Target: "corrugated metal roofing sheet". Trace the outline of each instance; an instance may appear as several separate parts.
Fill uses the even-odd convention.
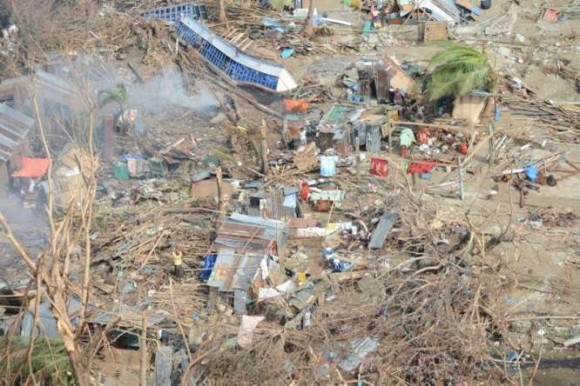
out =
[[[227,248],[235,249],[239,253],[251,253],[261,255],[269,252],[276,247],[279,249],[283,248],[286,242],[288,233],[288,226],[283,222],[275,220],[264,219],[256,216],[250,216],[234,213],[224,221],[213,244],[214,249]]]
[[[13,151],[26,136],[35,123],[34,119],[7,106],[0,103],[0,160],[5,162],[10,158]]]
[[[398,218],[398,213],[390,212],[383,215],[380,220],[376,228],[373,232],[369,244],[369,249],[377,249],[382,248],[390,230],[392,229]]]
[[[399,5],[405,12],[401,12],[403,17],[414,9],[423,9],[428,10],[433,18],[438,21],[457,22],[460,20],[460,14],[454,0],[398,0]]]
[[[285,217],[285,211],[283,205],[283,197],[282,192],[276,191],[275,192],[265,193],[267,194],[262,198],[266,200],[266,204],[264,216],[269,219],[279,220]],[[254,216],[260,216],[261,214],[259,207],[250,207],[248,210],[248,214]]]
[[[249,288],[260,266],[263,256],[249,254],[239,255],[234,252],[236,250],[224,248],[219,251],[217,259],[208,282],[208,286],[217,288],[223,292],[232,292],[235,290],[247,291]]]

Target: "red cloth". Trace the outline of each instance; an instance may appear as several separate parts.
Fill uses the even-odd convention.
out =
[[[418,140],[420,144],[427,144],[429,139],[429,135],[428,132],[421,130],[417,135],[417,140]]]
[[[388,175],[388,160],[383,159],[379,158],[371,158],[371,165],[369,173],[372,175],[374,175],[382,177],[387,177]]]
[[[307,201],[310,193],[310,189],[308,184],[307,182],[303,182],[301,183],[300,194],[300,199],[303,201]]]
[[[420,162],[414,162],[410,164],[407,170],[407,173],[412,174],[422,174],[429,173],[436,165],[436,163],[432,161],[422,161]]]
[[[12,174],[12,177],[33,178],[41,177],[47,173],[50,163],[50,159],[38,158],[32,158],[22,157],[22,168]]]

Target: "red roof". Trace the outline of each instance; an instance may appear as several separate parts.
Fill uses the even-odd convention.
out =
[[[12,178],[13,177],[36,178],[45,175],[47,172],[51,161],[47,158],[32,158],[22,157],[22,168],[12,174]]]

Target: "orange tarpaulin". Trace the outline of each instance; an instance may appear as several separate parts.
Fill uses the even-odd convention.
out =
[[[32,158],[22,157],[22,168],[12,174],[12,177],[35,178],[43,176],[48,170],[50,163],[50,159],[46,158]]]
[[[310,106],[308,102],[303,99],[285,99],[283,102],[287,111],[290,112],[304,112],[309,110]]]

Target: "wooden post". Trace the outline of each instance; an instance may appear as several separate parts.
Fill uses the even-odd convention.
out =
[[[355,138],[355,142],[356,162],[357,184],[357,189],[361,190],[360,189],[360,165],[361,161],[360,156],[360,138],[357,134],[357,137]]]
[[[493,123],[489,123],[488,127],[489,141],[489,164],[493,166],[495,153],[494,144],[493,132],[494,130]]]
[[[464,181],[463,178],[464,173],[463,170],[463,157],[458,157],[458,165],[459,183],[460,199],[463,200],[465,199]]]
[[[392,146],[392,141],[393,127],[391,123],[390,112],[391,111],[387,111],[387,116],[388,132],[389,130],[388,137],[388,141],[389,151],[390,153],[394,153]]]
[[[108,114],[103,117],[103,159],[105,163],[113,163],[113,157],[115,141],[115,126],[114,119],[113,115]]]
[[[223,182],[223,178],[221,166],[220,166],[216,168],[216,181],[217,185],[218,201],[218,205],[219,219],[222,220],[225,216],[225,207],[223,199],[223,187],[222,189]]]
[[[144,311],[142,314],[142,327],[140,343],[141,356],[140,357],[140,386],[147,386],[148,361],[147,358],[147,317]]]
[[[262,167],[262,173],[266,175],[267,175],[269,170],[268,157],[267,135],[267,128],[266,124],[264,120],[262,120],[262,124],[260,128],[261,136],[261,145]]]

